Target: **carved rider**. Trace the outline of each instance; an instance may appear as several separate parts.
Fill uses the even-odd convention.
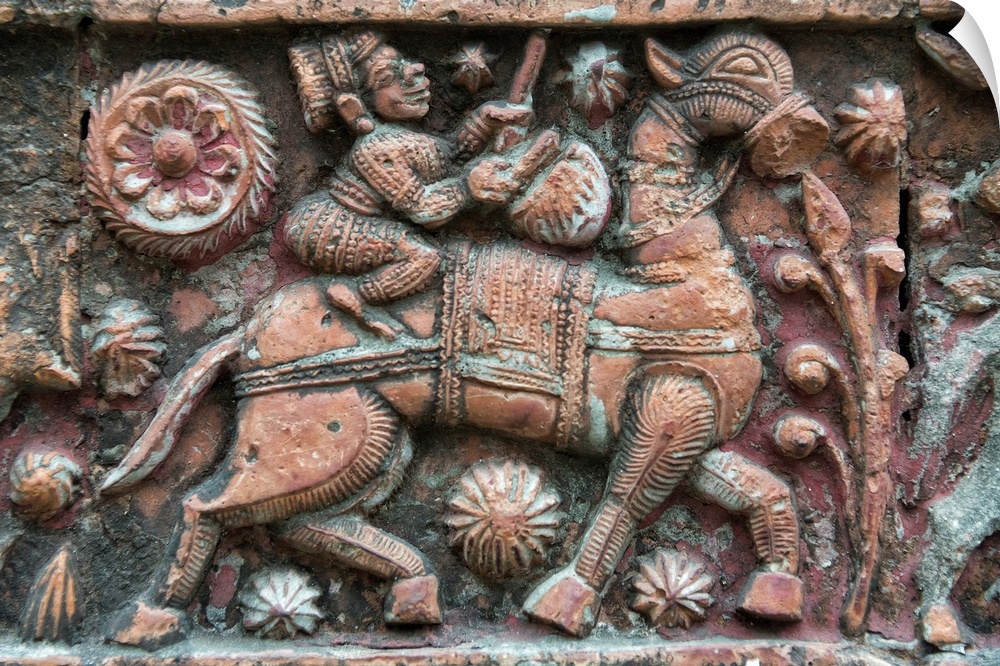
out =
[[[429,110],[430,91],[423,65],[405,58],[376,32],[362,31],[343,37],[326,37],[321,43],[293,46],[289,53],[299,85],[307,127],[314,132],[331,128],[340,118],[359,137],[329,183],[329,194],[319,193],[303,199],[291,212],[283,235],[287,245],[301,262],[320,273],[362,275],[355,292],[352,282],[335,279],[330,291],[331,302],[361,320],[364,303],[382,304],[411,295],[425,288],[436,274],[441,262],[441,248],[409,223],[431,230],[441,227],[478,201],[507,202],[519,186],[508,178],[492,175],[487,164],[452,175],[451,165],[480,153],[502,127],[525,124],[533,117],[530,106],[499,101],[481,105],[450,140],[413,130],[407,123],[423,118]],[[381,316],[366,310],[363,318],[371,322]],[[391,337],[391,333],[376,324],[376,330]],[[369,114],[367,101],[375,111],[375,118]]]

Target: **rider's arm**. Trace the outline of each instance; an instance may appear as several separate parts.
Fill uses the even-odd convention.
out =
[[[411,164],[412,159],[445,159],[437,151],[423,146],[415,147],[391,141],[370,142],[352,153],[352,165],[378,194],[388,202],[391,208],[415,223],[429,229],[435,229],[445,224],[470,203],[471,199],[463,178],[445,178],[432,183],[424,184]]]

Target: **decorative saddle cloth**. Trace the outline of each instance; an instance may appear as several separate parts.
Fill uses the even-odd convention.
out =
[[[540,393],[560,397],[557,438],[562,442],[572,436],[570,422],[578,418],[582,409],[588,310],[592,298],[596,273],[591,269],[507,243],[480,245],[464,243],[450,247],[443,289],[444,304],[441,320],[441,375],[438,390],[438,421],[453,426],[461,420],[461,385],[464,378],[506,389]]]

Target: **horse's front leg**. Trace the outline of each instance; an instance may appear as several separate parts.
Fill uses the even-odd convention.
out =
[[[541,583],[524,603],[524,610],[532,618],[555,626],[573,635],[582,636],[590,632],[596,622],[604,589],[633,536],[638,523],[662,503],[686,475],[699,456],[714,443],[716,411],[714,398],[699,379],[683,376],[665,375],[646,378],[634,389],[623,414],[619,449],[613,460],[604,495],[570,564]]]
[[[740,598],[739,609],[749,615],[764,619],[782,621],[796,621],[801,619],[804,599],[803,585],[799,576],[799,528],[794,499],[789,485],[772,473],[735,453],[711,450],[700,457],[689,478],[689,485],[694,495],[703,501],[715,503],[728,511],[748,517],[751,535],[760,564],[750,577]]]

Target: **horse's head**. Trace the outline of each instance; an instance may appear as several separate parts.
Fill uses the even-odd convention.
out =
[[[708,137],[746,137],[752,168],[762,175],[785,176],[803,170],[818,156],[828,142],[829,126],[812,106],[806,96],[794,91],[792,61],[783,49],[767,37],[747,32],[728,31],[708,39],[684,54],[676,53],[653,39],[647,39],[645,47],[647,65],[655,82],[663,89],[664,96],[695,129]]]

